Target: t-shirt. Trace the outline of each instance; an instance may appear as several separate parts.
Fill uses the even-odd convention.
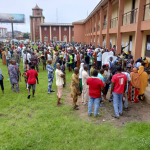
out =
[[[100,98],[101,96],[101,87],[104,87],[104,85],[102,80],[96,77],[92,77],[87,79],[87,83],[89,86],[89,96],[95,98]]]
[[[38,75],[37,71],[36,71],[32,69],[28,71],[27,71],[26,75],[28,78],[28,79],[27,83],[30,84],[36,84],[36,78]]]
[[[59,86],[63,85],[64,83],[63,78],[60,76],[63,74],[61,70],[56,69],[56,73],[55,71],[56,77],[56,85]]]
[[[70,62],[67,63],[70,64],[71,64],[73,59],[73,57],[74,56],[70,55],[69,54]]]
[[[125,74],[121,73],[117,74],[115,74],[112,78],[112,82],[116,83],[115,84],[113,92],[118,93],[119,94],[124,93],[125,83],[127,80],[127,76]]]

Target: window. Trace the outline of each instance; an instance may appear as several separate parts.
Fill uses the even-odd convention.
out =
[[[67,31],[67,28],[64,28],[64,31]]]
[[[53,27],[53,30],[56,31],[56,27]]]
[[[39,19],[38,17],[37,22],[40,23],[40,18]]]
[[[74,42],[74,37],[72,37],[72,42]]]
[[[72,31],[74,31],[74,28],[72,28]]]
[[[47,29],[47,27],[44,27],[45,32]]]
[[[47,42],[48,40],[48,36],[44,36],[44,42]]]
[[[65,39],[63,39],[65,43],[66,41],[67,43],[67,36],[65,34],[63,38]]]
[[[146,51],[145,56],[150,57],[150,35],[147,35],[147,40],[146,47]]]
[[[36,26],[36,32],[40,31],[39,30],[38,26],[37,28]]]
[[[57,36],[53,36],[53,41],[56,42],[57,40]]]

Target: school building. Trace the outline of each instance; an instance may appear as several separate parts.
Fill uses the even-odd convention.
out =
[[[91,13],[89,15],[86,19],[81,20],[74,22],[73,21],[74,29],[74,41],[79,42],[85,42],[86,44],[90,44],[90,43],[101,46],[105,46],[106,48],[110,48],[111,46],[116,45],[117,49],[117,53],[121,53],[121,44],[123,47],[129,44],[129,46],[124,50],[128,51],[129,50],[134,57],[135,61],[138,58],[143,57],[145,56],[150,58],[150,0],[101,0]]]
[[[74,28],[72,24],[73,23],[49,23],[44,21],[45,19],[45,17],[43,15],[43,9],[39,8],[37,4],[32,10],[32,16],[30,16],[30,23],[31,41],[37,42],[36,41],[38,40],[42,42],[50,42],[50,40],[56,41],[73,42],[74,40]]]

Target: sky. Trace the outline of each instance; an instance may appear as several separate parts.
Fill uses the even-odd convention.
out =
[[[58,23],[71,23],[78,20],[84,19],[88,16],[86,15],[91,13],[91,12],[96,6],[99,2],[101,0],[6,0],[2,0],[2,2],[0,6],[0,13],[8,13],[21,14],[25,14],[25,23],[23,24],[14,24],[14,30],[17,30],[23,32],[30,32],[30,22],[29,18],[32,14],[32,7],[33,9],[36,5],[36,4],[41,8],[43,9],[43,14],[45,17],[45,22],[51,22],[55,23],[57,22],[57,18],[56,16],[58,16]],[[0,27],[4,27],[7,28],[7,31],[11,31],[11,24],[4,24],[0,23]],[[56,15],[56,8],[57,10],[57,14],[59,15]]]

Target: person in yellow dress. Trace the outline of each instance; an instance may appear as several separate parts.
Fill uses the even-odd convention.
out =
[[[2,53],[2,59],[3,65],[6,65],[6,59],[5,50],[3,48]]]
[[[139,100],[144,100],[144,95],[148,82],[148,75],[144,70],[144,66],[143,65],[139,67],[139,71],[138,72],[140,77],[141,85],[139,93]]]
[[[78,110],[78,108],[79,110],[78,105],[76,105],[78,97],[78,95],[81,95],[81,93],[79,89],[79,77],[78,76],[79,72],[79,68],[75,67],[77,68],[74,68],[74,73],[72,74],[71,81],[71,87],[70,85],[71,91],[71,98],[73,98],[73,103],[72,107],[74,110]]]

